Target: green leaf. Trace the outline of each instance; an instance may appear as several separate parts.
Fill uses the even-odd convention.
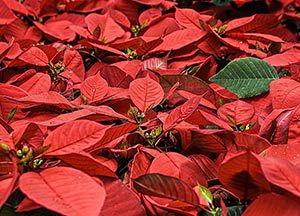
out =
[[[276,72],[275,68],[266,62],[262,60],[255,58],[249,57],[251,58],[244,58],[232,61],[224,68],[218,73],[210,78],[210,82],[214,82],[234,93],[240,98],[246,98],[256,96],[269,91],[269,86],[272,81],[279,78],[278,74]]]
[[[237,205],[235,206],[227,207],[227,216],[238,216],[242,215],[246,208],[246,206],[244,205]]]
[[[264,151],[259,154],[263,157],[264,157],[268,154],[266,153],[268,152]]]
[[[233,120],[229,115],[225,115],[229,122],[234,126],[235,124]]]
[[[157,129],[156,127],[155,133],[155,137],[158,137],[162,132],[162,126],[160,125]]]
[[[15,216],[18,214],[16,213],[15,213],[14,209],[8,206],[4,205],[0,210],[0,216]]]
[[[220,129],[218,126],[214,125],[206,125],[206,127],[204,128],[209,129]]]
[[[241,216],[245,210],[247,206],[243,204],[242,205],[238,205],[227,207],[227,216]],[[215,216],[211,213],[203,210],[197,215],[200,216]],[[217,216],[222,216],[222,209],[221,209],[214,214]]]
[[[230,0],[213,0],[213,3],[217,6],[224,6],[230,3],[232,1]]]
[[[199,193],[208,203],[212,204],[213,198],[211,191],[207,188],[199,184],[197,185]]]
[[[12,109],[8,115],[8,124],[14,116],[17,110],[17,107],[16,107]]]
[[[0,143],[0,151],[6,153],[4,154],[8,154],[11,150],[10,146],[4,143]]]
[[[252,123],[246,125],[245,130],[249,130],[250,129],[255,125],[256,125],[256,122],[252,122]]]

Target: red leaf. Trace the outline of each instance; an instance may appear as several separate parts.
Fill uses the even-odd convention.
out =
[[[149,52],[154,49],[160,44],[161,44],[163,40],[160,38],[154,38],[154,39],[150,37],[150,38],[145,37],[141,37],[141,38],[143,42],[140,44],[135,44],[138,45],[136,49],[136,53],[140,56],[146,55]]]
[[[132,159],[132,164],[130,172],[130,178],[131,180],[137,178],[142,175],[147,174],[147,172],[150,166],[153,159],[155,158],[146,152],[142,151],[143,150],[138,149],[138,151],[134,156],[133,161]]]
[[[122,52],[118,50],[108,46],[102,45],[95,43],[90,43],[92,42],[88,43],[96,48],[101,49],[99,50],[107,51],[107,52],[119,55],[125,57],[125,54]]]
[[[10,38],[14,38],[19,41],[22,40],[27,39],[36,42],[40,41],[42,37],[42,33],[39,29],[34,26],[29,26],[26,21],[19,19],[17,19],[8,26],[7,27],[5,33],[5,38],[10,39]]]
[[[20,190],[30,199],[40,205],[48,209],[64,215],[82,216],[87,214],[90,215],[99,215],[105,199],[106,193],[104,187],[100,184],[96,182],[89,176],[78,170],[65,167],[53,167],[45,170],[39,173],[29,172],[26,173],[21,176],[19,183]]]
[[[289,137],[289,133],[292,133],[292,128],[294,124],[293,119],[296,115],[294,114],[290,111],[287,111],[283,113],[276,118],[276,128],[274,132],[271,140],[272,142],[272,144],[283,144],[288,142]]]
[[[215,100],[219,102],[221,99],[227,101],[231,102],[233,100],[238,100],[238,98],[235,94],[224,88],[215,83],[210,83],[209,86],[213,89],[215,93],[217,98],[217,99]]]
[[[233,196],[243,203],[254,204],[261,194],[272,192],[300,200],[299,178],[300,156],[300,77],[299,69],[300,63],[297,23],[300,18],[297,0],[280,0],[257,4],[250,0],[234,0],[224,8],[217,5],[215,0],[62,0],[0,0],[0,206],[10,204],[11,194],[20,189],[15,181],[22,175],[37,179],[44,185],[49,181],[55,185],[63,180],[54,172],[44,180],[40,177],[54,166],[88,175],[90,180],[96,182],[109,195],[97,203],[84,192],[84,185],[74,186],[79,181],[73,176],[57,187],[62,194],[55,195],[59,203],[48,196],[49,186],[46,192],[37,185],[26,184],[25,188],[35,189],[33,198],[24,193],[25,197],[17,209],[29,215],[39,208],[47,208],[60,215],[82,215],[87,213],[76,204],[89,205],[88,215],[104,216],[117,215],[185,215],[194,216],[212,208],[197,191],[197,182],[210,187],[218,207],[222,207],[222,215],[230,214],[230,205],[226,206]],[[257,57],[274,65],[282,77],[272,82],[269,93],[261,96],[242,100],[224,88],[207,81],[230,61],[251,56]],[[133,187],[135,180],[149,174],[159,175],[150,179],[150,188],[142,184],[143,195]],[[60,202],[65,192],[72,200]],[[40,157],[44,162],[38,169],[34,168]],[[74,184],[71,192],[66,184],[73,180]],[[289,205],[285,198],[279,198],[285,205]],[[26,154],[26,146],[32,149]],[[261,213],[271,214],[269,209]]]
[[[73,111],[75,112],[61,114],[55,117],[48,120],[37,123],[40,125],[49,126],[58,126],[69,122],[78,119],[83,118],[96,113],[87,109],[80,109],[82,110]]]
[[[101,140],[105,133],[107,127],[97,123],[93,121],[85,120],[75,120],[75,121],[67,123],[57,128],[49,134],[44,143],[44,146],[51,145],[50,149],[47,152],[48,155],[60,155],[72,153],[77,153],[87,148],[92,146]],[[68,132],[66,135],[66,130]]]
[[[213,110],[217,110],[216,106],[213,103],[206,99],[202,97],[200,102],[200,106],[201,105],[205,107],[209,108]],[[190,92],[182,90],[177,90],[176,92],[187,99],[190,99],[196,96],[197,95]],[[176,89],[178,87],[177,85]]]
[[[264,150],[271,146],[271,145],[267,140],[262,137],[258,135],[254,134],[240,133],[238,132],[234,134],[235,136],[235,144],[239,145],[240,146],[244,146],[251,151],[257,154],[259,154]]]
[[[133,60],[129,61],[120,61],[113,64],[115,66],[116,66],[122,70],[127,74],[131,76],[133,78],[135,78],[140,71],[141,63],[141,61],[139,60]]]
[[[35,26],[47,35],[51,36],[51,38],[55,38],[59,39],[63,41],[72,41],[75,39],[76,35],[72,28],[71,28],[73,24],[72,22],[65,20],[60,20],[58,21],[46,22],[44,25],[38,22],[34,22]]]
[[[169,92],[174,85],[178,82],[179,84],[177,90],[182,90],[201,96],[199,95],[204,95],[203,97],[213,103],[215,102],[214,92],[212,90],[205,82],[198,78],[190,75],[163,75],[159,77],[160,79],[161,86],[162,86],[165,92]],[[175,105],[176,104],[180,101],[182,101],[183,97],[175,92],[172,96],[169,96],[168,100],[171,104]]]
[[[268,182],[264,176],[264,174],[261,168],[260,161],[258,157],[254,153],[248,152],[243,152],[229,158],[226,160],[224,160],[219,169],[219,179],[223,185],[233,193],[240,199],[250,199],[250,200],[254,199],[261,193],[271,190]]]
[[[148,173],[157,173],[174,177],[178,178],[187,184],[192,187],[196,186],[199,182],[202,185],[207,185],[206,179],[201,174],[201,172],[197,165],[194,162],[188,158],[180,154],[173,152],[168,152],[166,153],[162,153],[157,156],[152,162],[150,167]]]
[[[123,138],[123,136],[130,132],[134,130],[139,126],[135,124],[134,124],[127,122],[129,123],[127,123],[109,128],[105,131],[105,135],[103,137],[99,142],[92,146],[85,149],[85,151],[90,152],[98,151],[99,149],[104,148],[114,148]]]
[[[104,8],[106,2],[104,2],[96,0],[91,0],[87,2],[77,1],[73,1],[67,2],[65,3],[66,9],[67,11],[71,11],[80,12],[86,13],[95,11],[100,10]]]
[[[13,109],[20,106],[20,104],[11,100],[6,98],[7,97],[19,98],[26,97],[28,94],[22,89],[18,87],[6,84],[4,84],[0,83],[0,90],[1,88],[0,95],[0,102],[1,106],[0,113],[2,118],[6,121],[8,118],[8,116],[12,109]],[[19,118],[24,118],[24,113],[18,112],[18,110],[14,116],[14,118],[18,119]]]
[[[127,28],[130,28],[131,24],[129,20],[125,14],[117,10],[111,9],[110,11],[110,15],[112,19],[121,25]]]
[[[114,178],[118,178],[117,177],[113,171],[107,167],[107,166],[91,156],[91,155],[84,153],[69,153],[71,154],[59,155],[57,157],[70,166],[78,170],[80,170],[91,176],[97,176],[97,177],[101,176],[105,176]]]
[[[176,178],[160,174],[147,174],[142,176],[141,176],[133,181],[134,187],[137,191],[145,195],[154,196],[165,198],[169,198],[169,199],[181,201],[198,207],[199,203],[198,196],[190,186]]]
[[[165,0],[132,0],[141,4],[150,5],[152,6],[157,5],[163,2]]]
[[[36,203],[29,199],[30,198],[25,197],[22,201],[18,206],[17,211],[18,212],[30,211],[35,209],[42,208],[42,206]]]
[[[285,132],[284,135],[288,134],[287,143],[298,143],[300,135],[299,137],[300,129],[299,131],[300,125],[299,117],[300,115],[300,106],[298,106],[292,111],[287,111],[287,115],[288,121],[284,121],[283,120],[283,125],[282,125],[285,130],[283,131]],[[284,118],[282,119],[284,120]],[[288,124],[288,128],[287,126]],[[279,142],[278,144],[280,144]],[[290,114],[292,115],[289,115]]]
[[[19,59],[29,64],[35,65],[38,66],[47,66],[49,61],[48,56],[40,49],[36,47],[32,47],[19,56]]]
[[[300,63],[300,57],[299,50],[297,49],[293,49],[283,53],[270,56],[264,59],[264,61],[265,61],[272,65],[276,67],[282,67],[291,66],[292,64],[296,64]]]
[[[13,123],[12,126],[14,130],[12,134],[12,137],[16,147],[21,141],[24,145],[25,143],[33,147],[38,147],[42,146],[44,139],[43,133],[41,129],[34,123],[18,121],[17,121]]]
[[[14,191],[17,180],[19,176],[16,158],[11,159],[5,156],[0,155],[0,210],[4,204],[10,196],[13,191]]]
[[[117,119],[121,119],[125,120],[132,121],[132,120],[125,116],[114,111],[111,107],[102,105],[100,106],[83,105],[79,106],[84,109],[86,109],[96,113],[96,114],[101,115],[108,116]]]
[[[0,57],[0,62],[4,61],[3,60],[7,55],[11,49],[13,45],[14,39],[10,39],[12,40],[9,40],[9,43],[1,42],[0,45],[1,43],[0,52],[1,52]]]
[[[285,159],[294,164],[295,165],[300,165],[300,143],[292,143],[294,144],[277,145],[273,145],[265,151],[266,156],[264,157],[273,157]]]
[[[219,40],[226,45],[235,49],[241,50],[241,51],[246,53],[252,55],[256,56],[260,58],[264,58],[268,55],[260,50],[255,49],[251,49],[251,48],[246,40],[241,41],[241,40],[236,39],[232,38],[223,38],[219,37]]]
[[[206,120],[214,125],[219,126],[217,127],[223,128],[229,131],[233,131],[233,129],[227,124],[228,123],[218,118],[214,115],[208,112],[201,110],[199,110],[199,112],[205,120]]]
[[[49,91],[51,86],[51,79],[48,74],[38,73],[36,73],[24,82],[20,84],[19,83],[19,87],[23,89],[32,95],[36,94],[40,94]]]
[[[165,132],[166,131],[167,131],[174,127],[178,124],[183,121],[191,115],[197,108],[201,100],[202,96],[196,96],[187,101],[182,105],[177,107],[173,110],[170,113],[164,122],[163,128]]]
[[[28,11],[26,7],[21,3],[17,1],[4,0],[5,4],[11,9],[26,16],[28,16]]]
[[[11,192],[12,192],[10,186],[11,188],[11,184],[13,184],[13,178],[7,178],[1,181],[0,182],[0,208],[1,208],[8,198],[9,197]]]
[[[215,163],[210,159],[204,155],[203,155],[197,154],[199,155],[190,155],[188,158],[195,162],[200,169],[201,170],[201,174],[205,177],[207,181],[213,179],[217,178],[217,167]]]
[[[129,83],[133,80],[131,76],[127,74],[122,70],[116,66],[106,66],[102,68],[100,73],[103,78],[108,82],[109,86],[114,87],[127,88],[129,87]]]
[[[125,33],[123,29],[113,20],[109,14],[102,15],[96,14],[89,14],[85,19],[86,22],[88,26],[89,31],[92,33],[99,25],[100,29],[100,34],[98,38],[95,39],[105,42],[103,43],[107,43],[111,42],[117,38],[122,37]]]
[[[97,75],[91,76],[86,79],[81,85],[81,89],[80,89],[82,94],[86,99],[88,104],[99,101],[104,98],[108,91],[108,85],[106,81],[98,74]]]
[[[100,215],[101,216],[121,215],[124,214],[124,209],[126,209],[126,214],[127,216],[131,216],[146,215],[145,209],[144,208],[141,203],[137,195],[119,180],[109,181],[103,179],[104,184],[107,195],[102,209]]]
[[[271,82],[270,87],[270,94],[272,98],[272,102],[274,110],[275,109],[279,109],[292,108],[298,106],[300,103],[300,83],[291,79],[281,79]]]
[[[13,99],[13,100],[27,104],[39,105],[54,106],[64,109],[72,109],[73,107],[68,100],[58,93],[53,91],[49,91],[51,92],[46,92],[36,95],[32,95],[24,97],[22,97],[18,99]]]
[[[30,70],[27,70],[21,74],[18,74],[18,75],[11,78],[7,83],[8,84],[12,84],[18,86],[22,84],[24,81],[25,83],[27,79],[29,79],[36,74],[37,74],[36,70],[32,69],[28,69]]]
[[[233,32],[235,33],[229,33],[225,35],[234,38],[250,40],[261,41],[266,43],[273,42],[279,43],[283,43],[284,41],[280,38],[279,37],[268,34],[254,33],[237,33]]]
[[[166,17],[162,17],[151,24],[148,29],[146,29],[144,34],[143,35],[143,36],[148,37],[162,37],[180,29],[180,27],[174,18],[167,16]]]
[[[295,216],[299,216],[300,208],[300,206],[299,201],[288,197],[276,194],[270,193],[266,194],[264,194],[260,196],[254,201],[253,201],[243,214],[243,216],[280,216],[284,215]]]
[[[259,131],[259,135],[269,140],[273,143],[276,144],[280,144],[287,143],[288,139],[288,134],[290,139],[295,136],[297,137],[298,131],[297,126],[296,128],[295,135],[293,132],[292,127],[290,123],[290,119],[292,118],[292,111],[288,110],[280,109],[275,109],[265,118],[263,123],[262,123]]]
[[[5,3],[3,0],[0,0],[0,25],[4,25],[9,24],[15,20],[17,18],[11,10]]]
[[[63,71],[60,75],[69,79],[69,78],[75,83],[79,83],[83,81],[84,80],[85,72],[84,64],[81,56],[77,50],[73,49],[67,49],[64,54],[64,61],[63,59],[64,67],[64,73]]]
[[[234,102],[228,103],[222,106],[218,109],[218,116],[224,121],[231,125],[232,123],[228,120],[227,116],[228,117],[233,121],[235,125],[244,124],[248,124],[253,117],[255,113],[254,107],[250,104],[247,103],[240,100]]]
[[[207,32],[200,30],[196,28],[188,28],[190,29],[185,29],[176,31],[171,33],[163,38],[163,42],[157,47],[153,50],[152,51],[152,52],[159,51],[166,51],[179,49],[185,46],[200,40],[203,39]]]
[[[153,21],[162,16],[162,13],[160,9],[156,8],[150,8],[150,9],[143,11],[140,15],[138,21],[139,19],[139,23],[141,26],[144,22],[145,27],[146,26],[150,25]]]
[[[240,31],[241,32],[258,32],[256,31],[266,28],[264,29],[269,29],[277,24],[277,19],[275,15],[269,14],[257,14],[248,17],[244,17],[232,20],[227,23],[228,27],[226,28],[226,32]]]
[[[268,158],[264,158],[263,161],[261,158],[261,165],[265,177],[272,185],[272,190],[273,192],[282,193],[287,195],[292,194],[300,198],[300,168],[297,167],[292,164],[288,161],[287,160],[272,157]]]
[[[178,23],[187,28],[197,28],[202,29],[201,24],[200,26],[200,21],[206,22],[210,20],[212,17],[208,15],[202,15],[196,11],[192,9],[184,8],[185,9],[177,8],[176,7],[175,17],[178,22]]]
[[[1,118],[0,119],[0,133],[1,131],[0,139],[2,140],[6,138],[10,141],[9,142],[5,141],[1,141],[8,145],[13,149],[14,149],[14,146],[11,135],[9,134],[13,132],[13,128]]]
[[[130,83],[129,90],[130,97],[136,107],[140,110],[145,113],[150,106],[154,107],[159,104],[162,100],[164,96],[164,93],[162,88],[159,83],[158,83],[152,79],[151,79],[148,74],[145,78],[140,78],[135,80]]]
[[[204,153],[213,153],[211,152],[218,153],[227,152],[227,147],[223,140],[217,135],[221,132],[218,130],[213,130],[205,129],[203,130],[193,130],[191,139],[192,141],[189,145],[185,146],[183,146],[184,150],[186,150],[191,149],[200,151]]]

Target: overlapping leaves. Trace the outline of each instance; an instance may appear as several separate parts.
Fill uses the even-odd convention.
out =
[[[32,215],[56,214],[69,215],[157,215],[242,214],[246,207],[245,215],[298,215],[299,203],[299,130],[300,126],[299,81],[299,48],[297,26],[299,4],[295,1],[183,1],[160,0],[70,1],[0,0],[0,210],[0,214],[8,215],[17,211]]]

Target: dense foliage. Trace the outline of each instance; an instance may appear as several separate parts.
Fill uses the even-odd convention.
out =
[[[0,215],[51,215],[90,216],[191,215],[300,216],[300,47],[299,41],[300,15],[300,2],[296,0],[173,0],[0,0]]]

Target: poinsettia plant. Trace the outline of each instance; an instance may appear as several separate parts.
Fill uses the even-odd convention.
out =
[[[0,0],[0,215],[88,215],[92,216],[125,215],[131,216],[150,215],[230,215],[263,216],[300,215],[300,67],[299,20],[300,3],[296,0],[222,0]]]

